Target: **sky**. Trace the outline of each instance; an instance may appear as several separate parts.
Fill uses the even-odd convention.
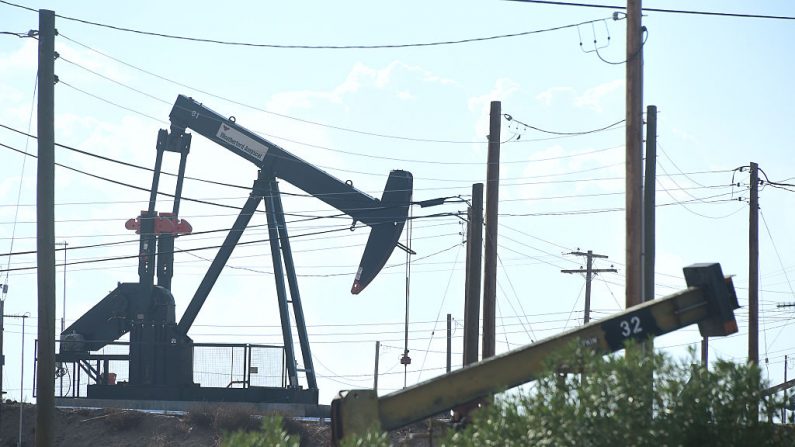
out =
[[[567,253],[590,250],[609,257],[595,262],[595,268],[616,268],[619,272],[599,274],[592,283],[592,319],[605,318],[624,306],[624,96],[626,20],[612,20],[612,10],[498,1],[374,2],[150,2],[119,3],[20,1],[24,7],[56,11],[56,37],[55,142],[126,163],[153,167],[157,130],[169,127],[168,115],[178,94],[187,95],[363,191],[379,197],[390,169],[405,169],[414,174],[414,200],[451,197],[439,208],[413,208],[410,245],[415,252],[406,281],[406,253],[396,251],[378,278],[359,296],[348,293],[369,231],[348,231],[351,222],[314,197],[283,197],[321,400],[326,405],[341,389],[372,388],[376,341],[380,341],[379,392],[385,394],[445,372],[446,314],[453,318],[453,368],[461,365],[465,253],[463,220],[473,183],[485,182],[489,105],[496,100],[513,120],[502,119],[497,290],[497,353],[518,347],[583,323],[584,277],[559,272],[584,266],[584,260]],[[737,311],[739,334],[710,341],[710,357],[744,362],[747,352],[749,174],[749,161],[758,163],[768,181],[794,183],[792,62],[789,46],[794,21],[645,12],[644,104],[658,107],[657,206],[655,294],[658,298],[685,288],[682,267],[698,262],[720,262],[725,274],[732,274],[742,308]],[[22,319],[6,317],[4,388],[12,397],[32,401],[33,349],[37,318],[35,254],[12,254],[35,250],[36,161],[10,148],[35,155],[37,142],[15,131],[35,133],[36,40],[2,33],[0,40],[0,251],[0,271],[0,282],[8,285],[6,315],[28,314],[22,363]],[[56,167],[55,241],[67,243],[67,267],[57,267],[56,315],[71,324],[121,282],[137,282],[136,260],[94,261],[137,254],[137,237],[123,225],[146,207],[148,192]],[[261,241],[237,248],[189,333],[196,342],[282,344],[268,244]],[[775,385],[784,378],[784,356],[795,353],[794,309],[776,305],[795,301],[791,228],[793,190],[764,184],[760,192],[760,361],[765,378]],[[187,163],[187,176],[250,188],[257,168],[196,134]],[[152,184],[149,172],[56,147],[56,163],[146,189]],[[179,319],[215,254],[214,249],[175,254],[173,292]],[[646,1],[645,7],[795,16],[795,5],[779,1],[722,1],[676,2]],[[522,34],[466,43],[370,49],[269,48],[196,42],[115,30],[71,19],[151,32],[232,42],[301,46],[365,46],[428,43]],[[229,228],[237,215],[234,209],[183,201],[180,214],[197,232]],[[247,190],[187,179],[183,196],[234,206],[245,203]],[[37,13],[0,3],[0,31],[24,34],[38,26]],[[655,347],[681,359],[701,340],[693,326],[659,338]],[[178,250],[220,245],[223,231],[178,238]],[[264,216],[256,215],[242,241],[264,240]],[[407,313],[410,366],[400,365]],[[178,160],[172,153],[163,170],[175,173]],[[160,191],[173,192],[173,181],[164,177]],[[589,131],[614,125],[606,130],[580,135],[554,135]],[[157,210],[170,211],[171,203],[161,199]],[[282,192],[301,192],[282,181]]]

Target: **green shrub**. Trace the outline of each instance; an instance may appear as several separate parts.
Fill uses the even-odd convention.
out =
[[[254,431],[250,432],[240,431],[224,435],[222,443],[222,447],[299,447],[300,442],[298,438],[287,434],[283,431],[281,418],[277,416],[263,417],[261,431]]]
[[[375,429],[370,429],[365,433],[358,436],[350,436],[342,440],[340,447],[390,447],[391,445],[388,435],[386,433],[382,433]]]
[[[494,405],[478,411],[472,424],[463,431],[449,433],[441,445],[452,447],[499,446],[655,446],[790,446],[795,442],[791,432],[779,430],[775,425],[759,420],[778,402],[761,400],[760,393],[765,387],[757,367],[720,361],[713,365],[711,371],[682,362],[675,362],[663,354],[643,355],[638,347],[631,347],[622,355],[601,356],[585,350],[576,350],[554,360],[549,365],[577,365],[570,370],[585,371],[584,375],[551,373],[543,375],[525,392],[507,394]]]

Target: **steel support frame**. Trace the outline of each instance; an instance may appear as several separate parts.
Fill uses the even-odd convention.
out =
[[[181,319],[178,326],[181,333],[186,335],[245,230],[261,201],[265,203],[266,214],[269,238],[284,346],[286,368],[288,377],[287,388],[299,389],[298,374],[290,313],[291,304],[297,330],[308,388],[312,390],[317,390],[317,382],[311,354],[294,264],[278,184],[274,177],[260,172],[258,178],[254,183],[251,194],[241,211]]]
[[[178,326],[180,333],[187,335],[189,330],[221,273],[252,217],[262,199],[263,181],[259,177],[254,183],[251,194],[244,205],[211,264],[179,322]]]
[[[272,179],[270,183],[270,196],[273,203],[280,244],[290,292],[290,298],[301,350],[305,373],[309,389],[318,389],[309,343],[295,268],[284,214],[277,180]]]

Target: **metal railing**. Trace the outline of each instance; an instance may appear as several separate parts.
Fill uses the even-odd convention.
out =
[[[283,346],[237,343],[193,343],[193,381],[202,387],[225,388],[271,387],[282,388],[287,387],[287,380],[285,364],[285,351]],[[56,397],[85,397],[87,393],[87,386],[91,384],[123,384],[129,381],[129,342],[109,342],[102,350],[76,355],[56,354],[56,366],[55,389]],[[36,370],[38,366],[38,354],[34,359],[33,395],[36,396]],[[36,341],[36,348],[34,352],[38,353],[38,341]]]

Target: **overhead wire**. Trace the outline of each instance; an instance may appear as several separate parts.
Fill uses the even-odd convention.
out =
[[[199,93],[256,111],[279,117],[317,126],[358,134],[382,138],[416,142],[460,144],[482,144],[487,140],[459,140],[420,138],[366,131],[314,121],[272,111],[256,106],[215,94],[205,90],[179,82],[153,72],[146,70],[114,57],[68,37],[61,33],[61,37],[75,44],[109,59],[143,73],[184,88],[190,89]],[[274,135],[264,134],[269,136],[298,144],[360,156],[368,156],[368,155],[320,146],[294,140]],[[73,62],[69,63],[116,83],[143,94],[160,102],[165,101],[101,74]],[[561,135],[551,138],[528,139],[509,141],[513,143],[525,143],[550,140],[568,137],[577,136],[575,133],[571,135]],[[407,161],[403,159],[387,157],[372,157],[376,158],[391,159],[398,161]],[[444,164],[453,164],[456,162],[447,162]]]
[[[566,29],[589,23],[590,21],[520,32],[462,39],[412,43],[364,45],[309,45],[260,43],[212,39],[141,30],[98,22],[59,14],[54,15],[61,19],[112,30],[147,36],[193,42],[215,44],[229,46],[236,46],[275,49],[341,50],[386,49],[429,47],[464,44],[525,36]],[[0,0],[0,3],[37,13],[36,9],[13,3],[6,0]]]
[[[684,175],[687,179],[695,184],[701,186],[705,186],[700,183],[694,179],[688,176],[686,172],[681,169],[672,158],[668,155],[660,141],[658,139],[657,143],[657,147],[662,154],[674,167],[678,172]]]
[[[56,267],[78,265],[92,263],[99,263],[118,260],[133,259],[137,259],[139,254],[134,255],[116,256],[96,259],[92,259],[75,261],[71,261],[56,265]],[[349,228],[340,228],[338,229],[332,229],[300,234],[291,236],[291,238],[298,238],[312,235],[316,235],[342,231],[347,231]],[[182,253],[220,248],[224,245],[209,246],[170,251],[170,253]],[[0,270],[0,273],[14,271],[34,270],[38,267],[22,267]],[[237,242],[237,246],[268,242],[269,239],[261,239],[263,240],[245,241]]]
[[[687,201],[678,203],[686,210],[692,214],[705,218],[716,220],[728,218],[740,212],[745,207],[741,207],[729,213],[719,216],[712,216],[695,211],[686,205]],[[708,197],[703,199],[695,196],[689,193],[678,184],[674,179],[670,177],[662,164],[657,164],[660,168],[680,190],[685,192],[688,195],[693,198],[690,202],[710,203],[705,200],[711,197]],[[657,182],[661,189],[670,197],[674,200],[678,200],[674,196],[662,183],[658,178]],[[733,190],[731,194],[733,196]]]
[[[380,156],[359,153],[301,141],[257,130],[251,130],[262,137],[268,137],[308,147],[359,157],[421,164],[442,165],[481,165],[481,162],[462,162],[438,160],[430,160],[408,159],[396,157]],[[142,116],[164,125],[169,124],[164,121],[149,115],[73,86],[64,81],[60,81],[66,86],[105,103]],[[619,148],[624,146],[612,146],[612,147],[554,157],[549,157],[541,159],[527,159],[507,161],[502,161],[501,164],[531,163],[577,157]],[[328,166],[320,166],[318,167],[344,172],[368,175],[378,175],[369,172],[355,171]],[[600,130],[594,130],[590,132],[561,134],[567,136],[585,135],[590,133],[611,129],[610,127]],[[505,139],[502,144],[519,141],[520,134]],[[417,177],[418,179],[433,180],[438,179]],[[157,99],[161,102],[168,102]]]
[[[544,133],[556,135],[577,136],[582,135],[586,135],[599,132],[610,129],[626,121],[626,119],[623,119],[602,127],[583,131],[567,132],[546,130],[523,122],[506,113],[503,113],[503,117],[508,121],[513,121],[527,128],[535,130]]]
[[[736,18],[750,18],[765,19],[788,20],[795,20],[795,17],[791,16],[768,15],[760,14],[734,13],[707,11],[657,8],[651,8],[643,7],[642,12],[653,12],[710,16]],[[569,2],[549,0],[509,0],[511,1],[560,6],[569,6],[589,8],[608,9],[614,9],[625,10],[626,6],[618,6],[576,2]]]
[[[147,97],[153,100],[166,105],[172,105],[169,102],[158,97],[131,86],[126,83],[121,82],[103,74],[84,66],[59,54],[58,59],[71,65],[75,66],[96,76],[106,80],[127,89]]]
[[[148,188],[142,187],[95,174],[75,168],[59,163],[55,163],[56,166],[82,174],[91,177],[111,183],[146,192],[151,192]],[[241,207],[182,196],[180,200],[238,210],[241,210]],[[399,208],[396,206],[377,206],[373,207],[356,208],[357,211],[375,210],[393,208]],[[38,156],[31,154],[27,154],[20,150],[0,142],[0,147],[4,147],[13,151],[36,158]],[[158,195],[172,198],[176,197],[172,194],[158,191]],[[316,219],[319,217],[310,216],[309,218]],[[259,210],[254,213],[262,213],[263,211]],[[341,216],[343,214],[339,214],[331,217]],[[56,143],[56,146],[62,146]],[[316,197],[319,195],[313,195]],[[148,170],[148,168],[143,168]]]
[[[13,251],[15,242],[17,223],[19,217],[19,213],[22,191],[24,182],[27,157],[23,157],[21,168],[19,185],[18,187],[16,204],[14,214],[14,223],[11,232],[9,251]],[[28,124],[28,132],[30,132],[32,126],[33,120],[34,103],[36,98],[38,83],[38,72],[35,77],[30,110]],[[10,256],[7,261],[5,279],[0,288],[0,300],[5,300],[8,292],[9,274],[11,259]],[[25,144],[24,154],[28,155],[28,145],[31,139],[26,139]],[[2,357],[0,354],[0,368],[2,368]],[[0,383],[0,387],[2,387],[3,383]],[[3,346],[0,346],[1,351]]]
[[[603,57],[599,50],[599,47],[594,46],[594,51],[598,58],[603,62],[610,65],[623,65],[634,60],[637,57],[641,56],[649,35],[648,30],[645,26],[641,26],[642,35],[642,39],[637,49],[630,55],[625,59],[621,61],[611,61]]]
[[[766,231],[773,247],[778,261],[781,268],[784,273],[786,281],[792,297],[795,298],[795,290],[793,290],[792,284],[784,266],[782,258],[768,225],[763,212],[762,212],[760,208],[760,215]],[[778,331],[778,332],[771,343],[772,346],[780,335],[783,330],[783,328]],[[766,330],[765,335],[766,337]]]
[[[165,121],[134,109],[112,101],[98,95],[89,92],[78,87],[72,85],[60,77],[59,78],[58,83],[63,85],[83,94],[105,103],[122,109],[149,119],[163,125],[168,125],[169,123]]]
[[[577,173],[589,172],[601,168],[597,167],[584,170],[520,177],[503,179],[505,183],[500,182],[502,186],[519,186],[541,184],[567,183],[601,181],[618,180],[623,180],[623,177],[601,177],[584,179],[526,182],[509,182],[515,180],[532,179],[571,175]],[[150,168],[100,155],[71,146],[55,142],[57,146],[81,154],[106,161],[149,172],[155,172]],[[249,191],[250,187],[190,176],[185,176],[184,179]],[[539,159],[530,161],[546,161],[550,160],[590,154],[601,151],[614,149],[622,146],[613,147],[564,156]],[[688,173],[672,174],[665,174],[671,177],[682,175],[686,176],[697,174],[716,174],[730,171],[724,170],[711,170],[707,171],[697,171]],[[30,138],[37,138],[36,136],[0,123],[0,127]],[[430,178],[427,180],[471,183],[470,180]],[[303,197],[310,197],[310,194],[304,194],[285,192],[284,195]],[[163,175],[175,177],[178,174],[162,171]],[[21,153],[22,151],[7,145],[2,145],[9,149]],[[441,188],[425,188],[416,190],[438,190]],[[233,209],[240,209],[237,207],[226,205],[225,207]],[[321,196],[324,194],[316,194],[311,197]],[[366,175],[379,175],[367,172]],[[159,193],[163,195],[173,197],[169,194]]]
[[[568,324],[572,319],[572,315],[573,315],[581,296],[582,296],[584,288],[585,288],[585,284],[584,282],[581,286],[580,290],[576,299],[572,307],[566,320],[566,322],[563,327],[563,331],[565,331],[568,326]]]
[[[513,295],[513,297],[516,301],[522,314],[527,314],[523,306],[515,287],[508,274],[501,256],[497,253],[497,258],[501,269],[508,283]],[[526,318],[524,322],[520,321],[521,323],[527,323],[527,327],[523,324],[522,325],[531,341],[537,340],[537,337],[530,322]],[[516,310],[508,296],[503,289],[503,296],[505,296],[508,303],[515,315],[521,315]],[[498,281],[497,285],[502,289],[502,287]]]
[[[461,243],[456,245],[460,248],[456,253],[455,258],[453,262],[453,268],[450,269],[450,274],[447,283],[445,287],[436,317],[435,321],[438,321],[445,303],[448,293],[453,277],[460,253]],[[430,349],[431,344],[436,331],[436,322],[431,331],[431,335],[428,341],[428,345],[427,349]],[[425,355],[422,362],[420,368],[420,372],[424,368],[427,358],[428,351],[426,349]],[[417,382],[420,382],[421,372],[418,376]]]
[[[138,243],[139,239],[130,239],[132,240],[119,241],[85,245],[79,246],[74,244],[72,247],[56,248],[55,251],[68,251],[99,248]],[[302,235],[296,236],[304,238],[303,240],[318,240],[305,237],[308,236],[334,231],[350,230],[349,225],[333,226],[334,227],[320,227],[321,229]],[[187,237],[191,237],[191,242],[196,239],[190,236],[222,232],[231,232],[233,228],[223,228],[197,232],[189,234],[177,235],[179,239]],[[23,251],[0,253],[0,257],[4,256],[8,257],[29,255],[36,254],[36,250]],[[347,244],[343,246],[312,249],[295,250],[295,252],[309,252],[321,250],[327,250],[331,248],[343,248],[364,245],[360,244],[353,245]],[[448,236],[459,235],[456,233],[447,233],[440,235],[438,234],[426,236],[415,237],[414,240],[431,239],[437,239],[443,236]],[[448,251],[462,244],[456,243],[451,247],[446,248],[418,258],[417,261]],[[246,245],[254,243],[263,243],[268,242],[268,238],[255,241],[249,241],[239,242],[238,245]],[[334,237],[336,238],[351,237],[357,235],[351,233]],[[212,249],[221,247],[220,245],[203,247],[201,249]],[[251,225],[245,229],[267,226],[264,224],[259,225]],[[189,251],[192,250],[174,250],[171,254]],[[425,217],[423,216],[414,216],[414,221]],[[332,238],[328,237],[320,239],[326,241]],[[73,259],[73,261],[78,261],[82,259]],[[246,256],[238,256],[241,258]]]
[[[202,94],[253,110],[282,118],[288,119],[307,124],[358,134],[383,138],[418,142],[439,143],[464,144],[482,143],[484,141],[470,141],[438,139],[418,138],[372,132],[343,127],[296,117],[272,111],[236,100],[212,93],[206,90],[177,81],[129,63],[73,39],[61,33],[61,37],[77,45],[102,56],[140,72],[178,86],[192,90]]]

